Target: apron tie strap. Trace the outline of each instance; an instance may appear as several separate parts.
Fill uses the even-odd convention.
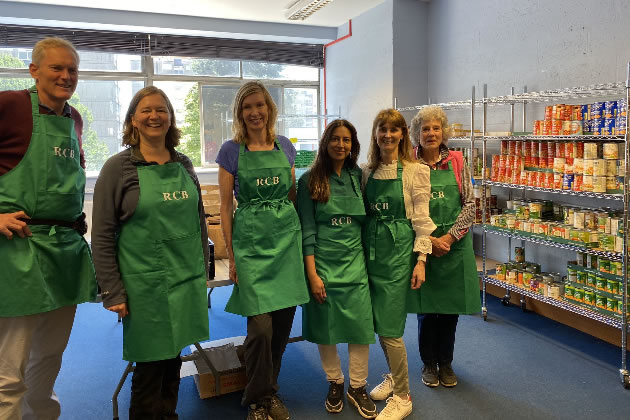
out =
[[[375,255],[376,239],[380,224],[384,225],[389,230],[395,245],[396,238],[392,229],[392,224],[396,222],[405,222],[409,220],[407,219],[395,218],[394,216],[376,215],[375,218],[376,223],[376,227],[372,236],[370,239],[369,260],[375,260]]]

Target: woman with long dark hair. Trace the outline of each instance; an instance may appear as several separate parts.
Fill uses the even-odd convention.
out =
[[[340,343],[348,343],[350,382],[347,395],[349,402],[356,407],[363,418],[376,418],[376,408],[365,389],[368,371],[369,344],[375,343],[371,302],[361,237],[361,228],[365,218],[365,209],[360,187],[361,171],[357,164],[360,147],[355,127],[348,121],[341,119],[332,122],[327,126],[319,145],[317,156],[310,170],[301,177],[298,184],[298,211],[302,226],[302,239],[305,268],[311,291],[311,301],[303,306],[303,337],[307,340],[318,344],[322,367],[330,384],[325,406],[327,412],[336,413],[343,409],[344,377],[336,345]]]

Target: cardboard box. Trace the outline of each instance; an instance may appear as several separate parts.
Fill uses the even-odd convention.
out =
[[[220,201],[219,185],[203,184],[202,183],[201,188],[202,199],[206,215],[213,216],[218,216],[220,213]]]
[[[245,337],[240,336],[201,344],[204,349],[211,348],[218,351],[208,355],[218,371],[220,383],[220,392],[216,393],[216,383],[214,375],[201,357],[189,363],[194,363],[194,369],[192,374],[201,399],[209,398],[233,392],[239,391],[244,389],[247,383],[243,355],[244,351],[243,344]],[[194,354],[197,353],[195,347],[191,346]],[[226,366],[233,367],[225,369]]]
[[[223,259],[228,257],[227,250],[220,223],[219,225],[211,224],[207,224],[208,236],[214,244],[215,259]]]

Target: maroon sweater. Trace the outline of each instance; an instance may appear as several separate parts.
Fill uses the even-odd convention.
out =
[[[33,122],[30,97],[28,90],[6,91],[0,92],[0,175],[3,175],[18,165],[28,149],[32,135]],[[80,164],[85,169],[85,159],[82,147],[82,137],[83,122],[81,117],[76,109],[67,104],[64,108],[63,117],[73,118],[79,143],[80,153]],[[53,110],[41,105],[39,110],[41,114],[55,114]]]

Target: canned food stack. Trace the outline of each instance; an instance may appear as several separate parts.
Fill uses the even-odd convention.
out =
[[[485,223],[489,223],[491,215],[498,215],[499,213],[498,203],[497,196],[491,194],[489,187],[486,187],[486,219]],[[482,195],[483,191],[481,185],[475,184],[473,188],[475,203],[476,215],[474,223],[482,223],[483,209],[481,205],[482,201]]]
[[[467,165],[473,169],[473,177],[480,177],[482,172],[483,163],[479,152],[479,148],[472,149],[472,158],[471,155],[471,148],[450,147],[449,149],[455,151],[460,151],[462,154]]]
[[[550,189],[617,194],[623,193],[623,180],[625,169],[624,160],[619,158],[623,155],[624,143],[613,143],[583,142],[502,140],[501,145],[501,154],[492,156],[491,181]]]
[[[560,299],[564,293],[564,285],[561,273],[551,273],[541,272],[541,264],[525,261],[525,248],[515,247],[515,259],[504,263],[497,264],[495,277],[499,280],[512,284],[521,288],[529,290],[544,296]]]
[[[625,99],[597,102],[591,104],[577,105],[558,104],[545,106],[544,120],[534,120],[532,131],[534,136],[561,136],[580,135],[589,133],[600,136],[620,136],[626,134],[627,124],[627,103]]]
[[[571,302],[608,315],[620,316],[622,312],[623,298],[623,266],[621,261],[613,261],[594,255],[577,252],[575,261],[569,261],[567,265],[567,276],[564,291],[564,299]]]
[[[623,216],[611,209],[591,209],[564,205],[547,201],[523,200],[507,201],[508,208],[498,215],[491,215],[489,229],[505,230],[540,239],[550,240],[558,242],[606,252],[617,253],[623,253]]]

